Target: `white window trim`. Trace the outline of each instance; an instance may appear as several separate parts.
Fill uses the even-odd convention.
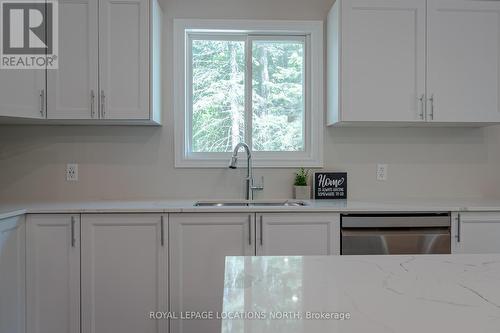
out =
[[[186,73],[187,31],[192,32],[207,30],[218,31],[226,33],[232,31],[238,33],[267,35],[272,34],[289,34],[305,35],[309,40],[308,47],[306,51],[310,59],[306,86],[307,90],[306,97],[306,122],[304,135],[306,146],[305,153],[295,152],[288,154],[284,152],[253,152],[253,166],[260,167],[280,168],[285,167],[323,167],[324,98],[323,21],[287,21],[249,20],[215,20],[193,19],[174,19],[174,87],[175,151],[175,168],[227,168],[231,153],[189,153],[187,147],[188,141],[186,127],[187,84]],[[307,125],[308,120],[311,125]]]

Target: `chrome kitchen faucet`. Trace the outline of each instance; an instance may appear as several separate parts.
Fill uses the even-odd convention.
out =
[[[234,149],[229,167],[231,169],[237,169],[238,155],[239,150],[243,147],[247,155],[247,166],[246,189],[246,200],[253,200],[253,191],[258,190],[264,190],[263,182],[261,185],[257,186],[254,185],[251,150],[247,144],[242,142],[237,145]]]

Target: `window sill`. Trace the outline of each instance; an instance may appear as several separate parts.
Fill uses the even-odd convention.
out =
[[[297,168],[301,167],[316,168],[323,168],[323,159],[316,159],[290,160],[282,159],[283,160],[275,159],[263,159],[256,158],[252,159],[253,168]],[[230,161],[230,156],[226,159],[219,158],[215,159],[205,159],[185,158],[175,161],[175,168],[228,168]],[[242,168],[246,167],[246,159],[244,156],[240,156],[237,166]]]

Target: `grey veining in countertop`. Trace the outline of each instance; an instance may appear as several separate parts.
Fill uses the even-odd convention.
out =
[[[322,333],[326,332],[349,333],[369,332],[374,333],[401,333],[444,332],[465,333],[476,332],[487,333],[500,332],[500,255],[437,255],[433,256],[334,256],[310,257],[226,257],[225,285],[223,313],[228,319],[222,321],[222,333]],[[308,313],[320,314],[339,313],[346,318],[348,314],[351,319],[339,320],[329,319],[317,320],[307,319]],[[285,320],[275,314],[293,314]],[[244,314],[234,320],[234,313]],[[255,314],[261,315],[255,320]]]

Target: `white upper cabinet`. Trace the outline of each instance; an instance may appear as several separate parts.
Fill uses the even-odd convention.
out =
[[[478,212],[476,213],[454,213],[452,216],[452,253],[457,254],[481,254],[500,253],[500,213],[496,212]]]
[[[406,122],[424,120],[423,100],[425,92],[425,50],[426,0],[352,0],[342,2],[341,8],[342,26],[342,76],[341,121],[377,121],[381,122],[398,121]]]
[[[0,333],[25,333],[26,306],[25,278],[26,280],[25,267],[26,262],[25,251],[26,243],[25,220],[24,216],[18,216],[0,220]]]
[[[46,71],[42,70],[22,69],[0,69],[0,117],[42,119],[46,117],[46,89],[45,80]]]
[[[101,116],[105,119],[150,119],[149,99],[149,0],[100,0],[99,24],[100,28],[100,98]]]
[[[54,70],[48,70],[47,105],[47,119],[98,119],[98,107],[97,103],[98,85],[98,0],[59,0],[59,7],[58,11],[59,17],[59,68]]]
[[[0,74],[0,122],[11,122],[46,124],[67,124],[72,125],[85,124],[156,125],[161,123],[161,44],[162,12],[157,0],[60,0],[58,11],[59,65],[58,69],[40,70],[2,70]],[[44,119],[42,121],[30,121],[22,118]]]
[[[433,0],[428,2],[428,105],[430,109],[431,120],[438,122],[500,122],[500,102],[499,98],[500,82],[500,2],[496,1],[448,0]]]
[[[458,0],[336,0],[328,18],[328,124],[401,124],[431,122],[443,124],[477,125],[500,122],[499,94],[500,90],[500,2],[494,1]]]
[[[328,214],[320,213],[316,214],[306,213],[302,214],[278,213],[270,213],[268,214],[259,214],[257,217],[256,236],[257,240],[256,255],[271,256],[316,255],[340,255],[340,214]]]

